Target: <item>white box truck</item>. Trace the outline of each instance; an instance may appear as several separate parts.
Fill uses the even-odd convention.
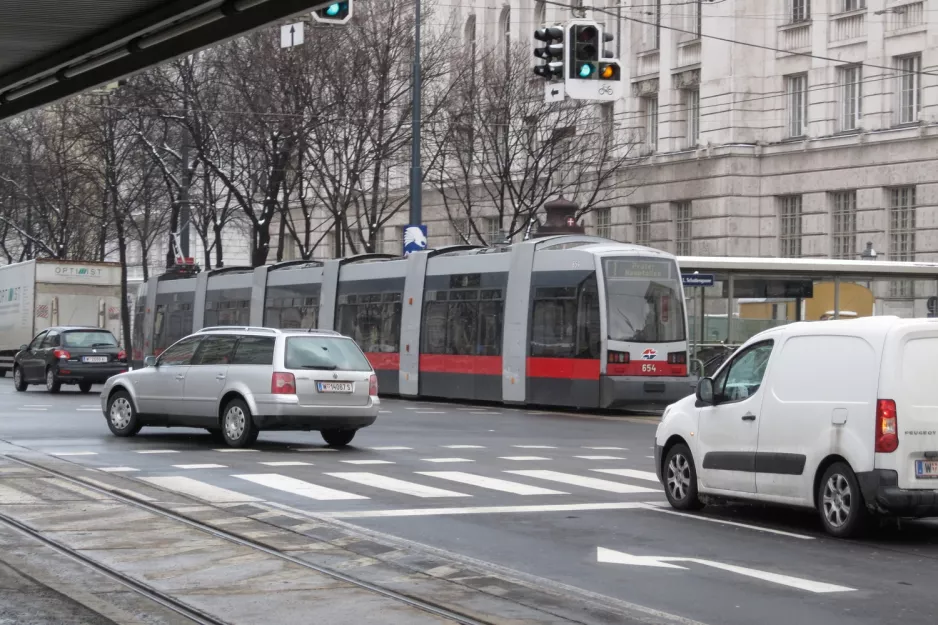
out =
[[[49,327],[62,325],[99,327],[109,330],[120,342],[122,338],[120,311],[120,265],[116,263],[86,262],[41,259],[0,266],[0,378],[12,369],[14,357],[22,345],[28,344],[37,333]]]

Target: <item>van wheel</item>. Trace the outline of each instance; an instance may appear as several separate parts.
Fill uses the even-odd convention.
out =
[[[51,367],[47,369],[46,376],[46,388],[49,393],[59,393],[61,389],[61,383],[58,378],[55,368]]]
[[[142,426],[138,415],[131,398],[127,392],[122,390],[115,393],[109,398],[107,406],[107,420],[109,428],[114,435],[120,437],[128,437],[136,435],[140,430]]]
[[[253,420],[250,410],[244,401],[240,399],[234,399],[225,406],[222,419],[222,434],[226,443],[230,446],[236,448],[247,447],[256,441],[258,432]]]
[[[847,464],[839,462],[828,467],[820,481],[817,499],[820,516],[825,529],[830,535],[840,538],[846,538],[859,535],[865,530],[869,519],[869,514],[855,475]]]
[[[25,392],[29,386],[25,381],[24,375],[21,367],[14,367],[14,386],[16,391],[21,392]]]
[[[321,431],[321,435],[328,446],[333,447],[346,447],[353,439],[357,430],[353,429],[341,430],[333,429],[335,430],[325,430]]]
[[[683,444],[676,444],[670,448],[665,458],[664,468],[663,472],[665,477],[665,494],[672,507],[681,510],[697,510],[704,507],[698,497],[698,490],[696,470],[692,455],[688,447]]]

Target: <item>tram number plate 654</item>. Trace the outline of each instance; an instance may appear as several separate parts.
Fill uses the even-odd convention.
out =
[[[642,369],[641,369],[643,373],[656,373],[657,371],[656,365],[653,363],[642,363]]]

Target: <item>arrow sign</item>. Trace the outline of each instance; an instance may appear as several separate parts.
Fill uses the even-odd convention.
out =
[[[549,83],[545,85],[545,92],[544,99],[545,103],[562,102],[565,100],[565,88],[563,83]]]
[[[303,44],[304,42],[304,31],[303,22],[290,24],[281,27],[281,48],[288,48]]]
[[[672,569],[687,570],[687,567],[670,563],[679,562],[693,563],[726,571],[758,579],[815,593],[826,593],[855,591],[856,589],[748,568],[702,559],[678,557],[637,556],[609,549],[598,547],[597,552],[597,561],[601,563],[608,563]]]

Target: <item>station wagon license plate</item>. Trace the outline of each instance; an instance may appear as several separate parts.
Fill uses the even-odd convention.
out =
[[[82,359],[83,362],[88,363],[103,363],[108,362],[108,356],[84,356]]]
[[[353,383],[349,382],[317,382],[318,393],[353,393]]]
[[[923,479],[938,479],[938,461],[916,460],[915,463],[915,470],[916,478]]]

